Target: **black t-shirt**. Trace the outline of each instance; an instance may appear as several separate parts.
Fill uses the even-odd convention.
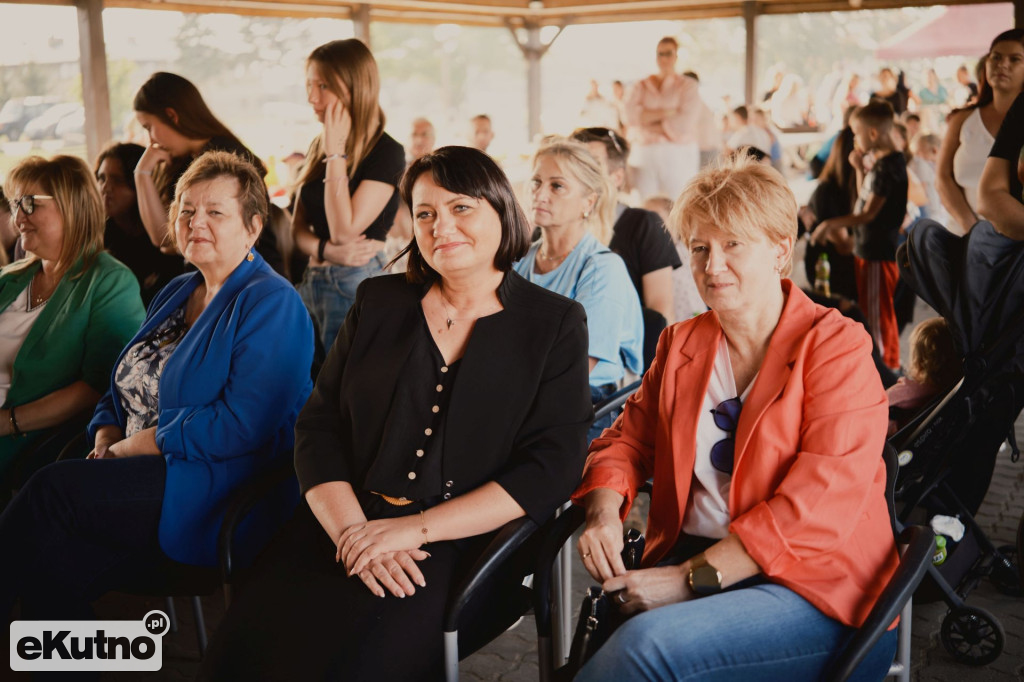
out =
[[[1008,111],[998,132],[990,156],[1007,160],[1010,164],[1010,174],[1009,181],[1010,193],[1015,199],[1024,203],[1024,146],[1024,94],[1020,94]]]
[[[609,248],[623,259],[642,303],[643,297],[642,276],[666,267],[679,268],[682,264],[671,237],[657,214],[647,210],[635,208],[626,208],[615,223]]]
[[[360,164],[349,180],[349,195],[354,195],[360,183],[365,180],[379,181],[396,187],[391,197],[383,210],[363,233],[367,239],[384,240],[393,222],[399,207],[398,183],[405,169],[405,154],[402,145],[384,133]],[[314,179],[301,186],[300,196],[307,221],[315,235],[321,239],[329,239],[330,236],[325,207],[325,186],[321,179]]]
[[[866,174],[857,203],[856,213],[862,211],[870,194],[885,198],[884,204],[874,220],[869,223],[856,226],[854,233],[854,254],[861,259],[894,262],[899,230],[907,211],[908,180],[905,156],[900,152],[893,152],[876,160],[871,170]]]
[[[111,254],[129,268],[139,281],[142,299],[146,305],[161,288],[174,277],[185,271],[185,260],[179,255],[165,254],[152,244],[148,235],[142,225],[134,235],[117,226],[112,219],[107,219],[104,234],[104,245]]]

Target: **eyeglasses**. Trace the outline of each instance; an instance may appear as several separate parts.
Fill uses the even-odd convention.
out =
[[[742,407],[742,401],[737,397],[721,402],[711,410],[714,423],[717,427],[728,433],[727,437],[715,443],[711,449],[711,462],[715,469],[721,472],[730,474],[733,472],[734,460],[735,434]]]
[[[51,200],[55,197],[48,195],[25,195],[14,199],[9,202],[10,210],[13,216],[16,216],[19,209],[27,216],[33,214],[35,210],[37,201],[41,199],[47,199]]]

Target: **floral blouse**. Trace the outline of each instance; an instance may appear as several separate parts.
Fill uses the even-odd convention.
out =
[[[129,349],[116,369],[115,382],[123,410],[126,416],[125,437],[129,437],[140,431],[157,425],[159,402],[159,380],[165,364],[188,330],[185,320],[185,312],[183,307],[175,311],[147,336]]]

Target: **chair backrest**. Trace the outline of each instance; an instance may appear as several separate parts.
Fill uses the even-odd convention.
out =
[[[602,401],[595,405],[595,421],[622,407],[629,397],[639,389],[642,380],[638,380],[620,389]]]
[[[658,342],[660,335],[668,325],[665,317],[660,313],[652,309],[646,308],[642,309],[644,329],[643,356],[643,368],[645,373],[649,368],[655,356]]]

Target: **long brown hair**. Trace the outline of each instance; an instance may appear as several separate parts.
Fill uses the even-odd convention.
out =
[[[208,140],[215,137],[227,138],[238,147],[245,147],[242,143],[213,113],[205,102],[196,86],[184,77],[168,72],[156,72],[140,88],[134,97],[133,110],[154,116],[183,136],[192,140]],[[169,203],[173,198],[173,182],[191,162],[192,158],[178,158],[158,169],[154,181],[165,203]],[[177,120],[172,119],[167,112],[168,108],[175,112]]]
[[[351,100],[347,106],[352,122],[351,131],[346,142],[347,169],[349,177],[354,175],[359,165],[366,157],[384,132],[386,119],[379,103],[380,82],[377,64],[372,54],[365,44],[355,38],[329,42],[316,48],[307,59],[307,65],[315,65],[320,77],[335,96],[342,100],[343,84],[350,94]],[[297,182],[298,187],[310,181],[321,180],[325,177],[325,169],[322,161],[325,157],[320,134],[313,141],[307,153],[304,168]]]
[[[834,141],[828,157],[819,176],[819,181],[832,183],[841,191],[843,196],[847,201],[847,210],[852,209],[856,201],[858,190],[855,171],[848,158],[854,147],[854,133],[848,124],[839,134]]]
[[[49,160],[39,156],[28,157],[16,165],[8,174],[4,185],[5,193],[12,198],[21,196],[29,186],[36,186],[41,193],[52,196],[63,223],[63,239],[55,271],[58,280],[68,273],[80,255],[83,259],[82,266],[75,277],[89,269],[103,248],[103,238],[105,214],[98,188],[88,165],[80,158],[64,155],[58,155]],[[26,266],[38,260],[37,256],[30,256],[24,261]]]

